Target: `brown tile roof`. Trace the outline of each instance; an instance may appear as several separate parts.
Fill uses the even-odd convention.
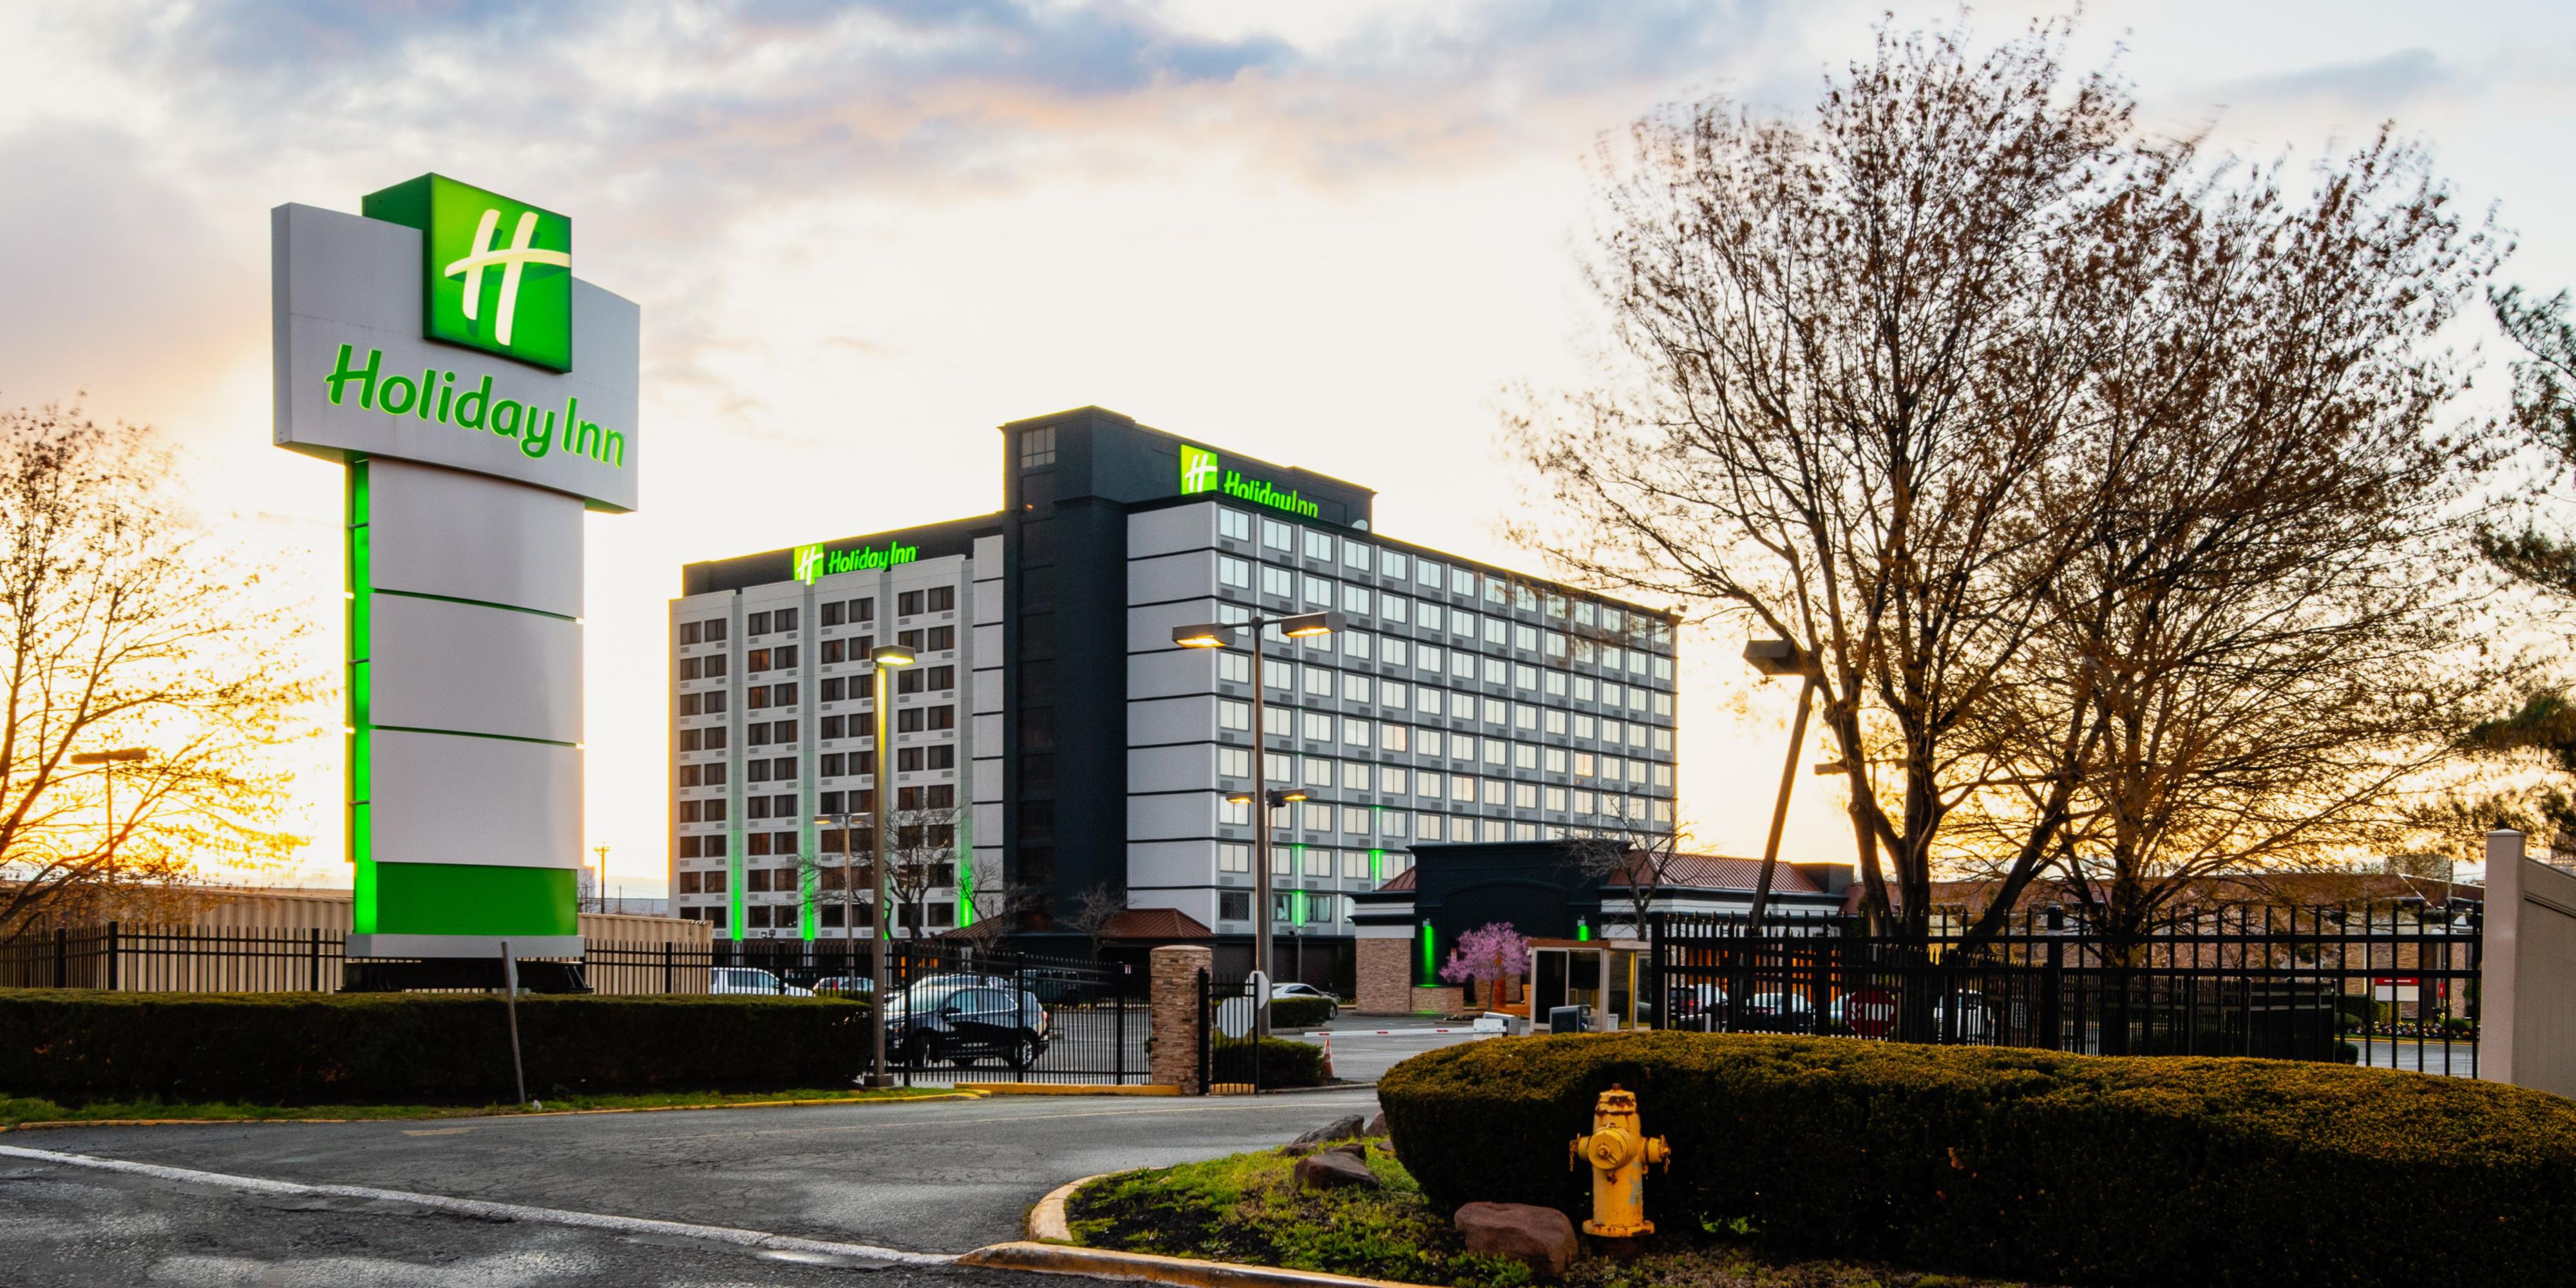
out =
[[[1604,884],[1621,887],[1642,883],[1684,888],[1751,891],[1758,882],[1761,864],[1758,859],[1711,855],[1676,855],[1664,864],[1661,883],[1656,882],[1653,870],[1641,854],[1633,852],[1631,866],[1624,872],[1615,874]],[[1822,894],[1823,890],[1804,872],[1783,861],[1775,867],[1772,888],[1775,893]]]
[[[1213,931],[1180,910],[1167,908],[1130,908],[1121,911],[1111,918],[1103,930],[1103,937],[1110,939],[1147,939],[1164,940],[1213,938]]]

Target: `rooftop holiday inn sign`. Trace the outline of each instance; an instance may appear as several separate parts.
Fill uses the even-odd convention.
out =
[[[1235,470],[1224,468],[1220,455],[1209,449],[1183,444],[1180,449],[1181,493],[1187,495],[1217,491],[1229,496],[1278,509],[1307,518],[1320,517],[1320,506],[1293,489],[1281,490],[1269,481],[1248,477]]]

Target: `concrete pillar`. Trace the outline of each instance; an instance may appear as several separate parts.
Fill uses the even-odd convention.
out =
[[[1198,1094],[1200,1087],[1200,974],[1212,968],[1213,953],[1208,947],[1176,946],[1157,947],[1151,951],[1149,985],[1151,1082],[1180,1088],[1183,1094]]]

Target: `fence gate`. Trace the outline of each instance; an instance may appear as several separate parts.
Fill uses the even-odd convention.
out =
[[[1198,1090],[1200,1094],[1259,1094],[1278,1080],[1266,1076],[1257,1029],[1257,1005],[1252,977],[1246,974],[1216,975],[1204,970],[1198,971]]]

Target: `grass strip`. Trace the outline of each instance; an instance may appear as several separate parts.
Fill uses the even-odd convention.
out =
[[[0,1098],[0,1131],[23,1125],[152,1121],[402,1120],[665,1109],[714,1108],[780,1104],[820,1104],[943,1097],[955,1094],[944,1088],[893,1088],[864,1090],[807,1089],[750,1093],[650,1093],[611,1095],[571,1095],[543,1098],[541,1108],[508,1103],[479,1106],[433,1105],[268,1105],[226,1102],[177,1103],[154,1100],[105,1101],[69,1107],[44,1098]]]
[[[1070,1234],[1084,1246],[1464,1288],[1517,1288],[1537,1281],[1519,1261],[1470,1254],[1445,1215],[1431,1204],[1382,1140],[1372,1140],[1365,1160],[1383,1187],[1303,1191],[1293,1179],[1297,1151],[1273,1150],[1115,1175],[1085,1186],[1066,1203]],[[1860,1262],[1779,1259],[1727,1241],[1718,1232],[1697,1231],[1687,1240],[1664,1231],[1612,1256],[1602,1241],[1589,1239],[1563,1282],[1571,1288],[2006,1288],[2004,1282],[1908,1272]]]

